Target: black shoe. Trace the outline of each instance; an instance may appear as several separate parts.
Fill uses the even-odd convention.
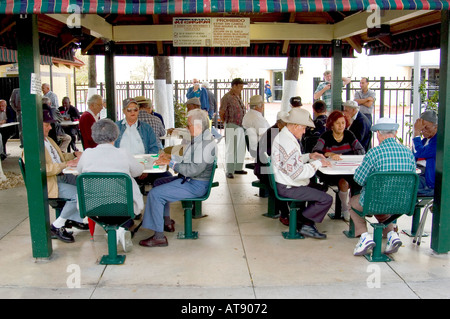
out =
[[[66,231],[65,227],[55,228],[52,224],[51,227],[51,232],[52,238],[55,238],[67,243],[72,243],[74,242],[74,238],[72,234]]]
[[[238,174],[243,175],[247,174],[247,171],[243,170],[238,170],[233,172],[235,173],[233,174]]]
[[[227,173],[226,176],[228,178],[233,179],[234,177],[233,173]]]
[[[71,220],[66,220],[64,227],[66,228],[70,228],[74,227],[81,230],[88,230],[89,228],[89,224],[87,223],[82,223]]]
[[[309,225],[303,224],[300,229],[300,234],[304,235],[305,237],[309,237],[317,239],[324,239],[327,237],[326,234],[320,233],[315,226],[316,225]]]

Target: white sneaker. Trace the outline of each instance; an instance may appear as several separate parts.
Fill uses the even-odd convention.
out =
[[[386,247],[384,252],[385,254],[389,254],[396,253],[400,247],[401,247],[402,243],[397,233],[393,231],[390,231],[387,236],[388,239]]]
[[[361,236],[359,241],[354,250],[354,256],[360,256],[368,254],[371,249],[375,246],[375,242],[373,240],[371,235],[367,233],[363,233]]]
[[[116,232],[117,238],[117,242],[122,244],[123,251],[126,252],[130,252],[132,249],[133,244],[131,238],[131,232],[127,230],[126,231],[123,227],[119,227]]]
[[[342,215],[344,220],[347,222],[351,221],[350,220],[350,212],[347,210],[343,211],[342,210],[341,215]]]

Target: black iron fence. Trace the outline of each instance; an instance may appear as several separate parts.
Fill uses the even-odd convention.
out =
[[[369,89],[375,91],[376,97],[374,112],[374,122],[381,117],[389,117],[395,119],[400,125],[398,136],[407,145],[411,145],[411,141],[410,128],[412,123],[413,109],[413,81],[405,78],[390,78],[382,77],[377,79],[369,79]],[[356,91],[361,90],[359,85],[360,79],[354,79],[343,90],[342,100],[344,101],[353,99]],[[439,90],[438,87],[430,85],[426,82],[426,95],[429,97]],[[314,90],[322,80],[319,78],[314,78],[313,86]]]
[[[125,99],[140,96],[144,96],[154,101],[154,83],[146,81],[137,81],[133,82],[117,82],[115,90],[116,104],[116,108],[118,112],[118,119],[123,119],[122,108],[122,101]],[[248,103],[251,96],[261,94],[264,98],[264,79],[243,79],[247,84],[245,85],[241,95],[242,100],[246,103]],[[231,80],[216,80],[207,81],[210,90],[214,93],[217,103],[217,107],[219,107],[220,101],[224,94],[230,90],[231,86]],[[74,102],[79,111],[82,112],[87,109],[88,89],[88,85],[76,85],[75,88],[76,93]],[[173,84],[173,92],[175,101],[183,103],[187,100],[186,95],[188,89],[192,86],[192,82],[175,81]],[[100,82],[97,86],[97,94],[105,97],[105,84]],[[154,109],[158,110],[158,106],[156,104]],[[201,83],[206,82],[200,80]]]

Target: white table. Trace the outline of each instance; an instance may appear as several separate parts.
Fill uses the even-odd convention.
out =
[[[167,165],[153,165],[154,161],[158,159],[158,154],[137,154],[133,156],[140,162],[143,163],[145,167],[143,173],[162,173],[166,171],[167,169]]]
[[[19,122],[9,122],[11,123],[0,124],[0,128],[3,128],[16,125],[19,125]]]
[[[359,167],[363,160],[365,155],[340,155],[342,160],[338,161],[328,159],[331,163],[333,167],[324,167],[318,168],[320,172],[326,175],[353,175],[357,167]]]
[[[133,156],[140,162],[143,163],[145,167],[143,171],[143,173],[161,173],[166,172],[167,168],[167,165],[153,165],[153,163],[157,158],[158,160],[158,154],[138,154]],[[78,172],[76,167],[67,167],[61,171],[65,174],[69,174],[78,175]]]

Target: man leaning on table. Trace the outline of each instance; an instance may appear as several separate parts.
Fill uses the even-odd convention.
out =
[[[157,139],[151,126],[144,122],[138,120],[139,108],[137,101],[134,99],[127,99],[123,101],[123,111],[125,118],[116,122],[116,124],[119,128],[119,136],[114,144],[117,147],[127,149],[129,153],[133,155],[142,154],[158,154],[160,150]],[[147,183],[151,184],[158,178],[172,175],[168,172],[163,173],[157,173],[151,174],[145,173],[138,177],[138,184],[142,185]],[[144,194],[144,191],[141,187],[141,190]]]
[[[401,144],[396,140],[396,136],[399,125],[393,119],[387,118],[381,118],[371,128],[372,132],[376,132],[379,145],[369,150],[360,166],[356,170],[354,176],[354,180],[363,187],[361,193],[352,197],[350,201],[350,205],[359,211],[363,211],[364,201],[365,185],[370,174],[376,172],[385,171],[414,172],[416,167],[414,156],[410,149]],[[355,227],[355,237],[360,236],[360,239],[354,250],[354,255],[359,256],[366,255],[375,245],[372,236],[368,233],[365,219],[361,217],[351,209],[350,215]],[[384,253],[389,254],[397,252],[402,243],[398,235],[394,230],[394,224],[390,223],[383,231],[383,235],[388,237],[388,241]],[[376,219],[381,223],[389,218],[391,215],[375,215]]]
[[[69,199],[64,206],[59,217],[51,225],[51,232],[52,238],[56,238],[64,242],[71,243],[75,241],[72,233],[65,229],[73,227],[84,230],[88,230],[88,223],[83,223],[78,210],[77,200],[76,177],[73,175],[62,174],[63,169],[69,166],[77,166],[78,160],[81,156],[83,152],[63,153],[56,143],[52,139],[48,137],[48,133],[52,129],[51,124],[55,121],[51,116],[48,110],[43,110],[43,128],[45,151],[45,160],[47,181],[48,195],[49,198],[67,198]]]
[[[292,108],[288,115],[281,118],[286,125],[275,138],[272,147],[272,153],[271,157],[273,165],[273,171],[275,178],[278,193],[283,197],[292,198],[297,200],[308,201],[308,205],[299,215],[300,233],[305,236],[320,239],[326,238],[325,234],[319,232],[314,223],[321,222],[331,206],[333,201],[332,197],[323,191],[313,187],[315,184],[310,183],[310,179],[314,176],[317,170],[322,166],[326,167],[331,165],[322,154],[316,153],[306,154],[302,154],[299,142],[305,131],[306,126],[314,127],[314,124],[307,110],[300,108]]]
[[[427,110],[422,113],[419,119],[417,119],[414,125],[414,139],[413,137],[414,148],[413,152],[417,162],[417,167],[421,169],[421,173],[419,175],[420,181],[418,189],[418,196],[434,196],[435,176],[436,161],[437,141],[437,128],[438,120],[437,113],[432,110]],[[423,139],[420,138],[422,134]]]

